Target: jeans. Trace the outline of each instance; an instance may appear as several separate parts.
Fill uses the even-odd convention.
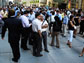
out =
[[[71,43],[73,39],[73,30],[69,30],[69,35],[68,39]]]
[[[47,32],[45,31],[46,32],[42,32],[42,37],[45,50],[47,50]]]

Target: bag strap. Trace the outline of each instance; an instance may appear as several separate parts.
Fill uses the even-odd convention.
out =
[[[43,25],[45,21],[45,19],[42,24]]]

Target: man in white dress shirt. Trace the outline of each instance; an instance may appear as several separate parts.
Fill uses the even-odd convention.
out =
[[[33,56],[40,57],[44,55],[40,54],[41,50],[42,46],[41,48],[41,43],[42,33],[41,28],[42,30],[41,25],[42,24],[40,19],[41,17],[40,13],[36,13],[35,17],[37,18],[32,22],[33,37],[33,41],[34,39],[33,46]]]
[[[20,18],[22,21],[23,28],[21,41],[21,48],[23,48],[25,50],[29,50],[31,49],[27,48],[27,42],[29,34],[29,26],[30,28],[31,24],[29,24],[29,21],[27,17],[29,12],[28,11],[24,11],[24,15],[20,16]]]

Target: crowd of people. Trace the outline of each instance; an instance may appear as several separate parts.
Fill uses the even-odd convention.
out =
[[[32,55],[36,57],[40,57],[44,55],[41,54],[41,51],[43,51],[42,45],[43,47],[44,45],[44,51],[49,53],[49,50],[47,46],[48,45],[47,42],[47,37],[50,36],[51,36],[52,40],[51,41],[50,46],[56,46],[58,48],[60,48],[60,41],[59,36],[61,33],[63,37],[67,37],[67,33],[69,36],[68,35],[67,46],[68,44],[69,48],[73,48],[72,47],[73,38],[76,38],[76,36],[78,33],[84,36],[84,14],[82,10],[83,9],[75,9],[73,8],[72,10],[64,9],[54,8],[42,6],[42,7],[33,6],[28,7],[21,5],[19,6],[15,4],[12,4],[14,5],[3,7],[5,8],[0,8],[0,28],[2,29],[1,36],[2,40],[4,40],[5,34],[8,29],[8,41],[12,49],[13,54],[13,58],[11,59],[15,62],[19,62],[18,61],[20,58],[20,47],[19,49],[20,44],[19,42],[21,38],[21,48],[24,50],[31,50],[28,47],[28,41],[30,46],[31,45],[33,50]],[[82,56],[83,56],[84,51],[84,47],[83,50],[81,54],[79,55]],[[56,35],[56,45],[54,43],[54,39]],[[43,42],[43,45],[42,44]]]

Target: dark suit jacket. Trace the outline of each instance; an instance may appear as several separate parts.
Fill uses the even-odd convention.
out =
[[[1,35],[3,39],[5,35],[5,33],[8,27],[8,41],[14,43],[20,40],[20,36],[22,29],[22,25],[21,20],[14,17],[12,17],[7,19],[6,18],[4,25],[2,29],[2,35]]]

